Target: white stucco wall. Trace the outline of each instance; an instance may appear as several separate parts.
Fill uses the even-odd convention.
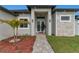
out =
[[[55,34],[55,22],[56,18],[55,20],[55,14],[53,14],[52,17],[52,34],[56,35]]]
[[[12,31],[13,29],[9,26],[7,25],[9,24],[2,24],[1,22],[0,27],[0,40],[13,36],[13,32]],[[9,20],[15,18],[14,16],[4,11],[0,10],[0,19],[5,20]]]
[[[75,19],[75,35],[79,35],[79,20]]]
[[[14,16],[10,14],[5,12],[6,13],[3,12],[1,13],[0,14],[0,19],[7,20],[9,20],[15,18]]]
[[[46,22],[45,20],[46,24],[45,22],[46,26],[46,34],[48,34],[48,15],[46,15],[46,20],[45,18]]]
[[[30,35],[31,33],[30,23],[29,25],[28,23],[28,28],[20,28],[19,26],[18,34],[21,35]],[[29,22],[31,22],[31,15],[29,14],[19,14],[18,18],[17,16],[18,20],[21,18],[25,19],[23,18],[28,19]]]
[[[59,36],[75,36],[75,12],[74,11],[72,12],[56,12],[56,35]],[[60,16],[62,15],[69,15],[70,17],[70,21],[68,22],[61,22],[60,18],[61,20]]]
[[[13,30],[8,24],[2,23],[0,25],[0,40],[2,40],[13,36]],[[3,11],[1,12],[0,13],[0,19],[4,20],[8,20],[13,19],[16,17],[4,11]],[[30,35],[30,25],[29,23],[28,28],[19,28],[18,33],[20,35],[26,35],[26,34]],[[27,18],[30,23],[30,18],[31,18],[30,14],[19,14],[19,16],[15,18],[19,19],[22,18]]]

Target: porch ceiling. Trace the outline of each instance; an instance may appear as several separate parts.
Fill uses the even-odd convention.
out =
[[[38,18],[38,16],[43,16],[44,17],[49,13],[47,12],[35,12],[35,14]]]

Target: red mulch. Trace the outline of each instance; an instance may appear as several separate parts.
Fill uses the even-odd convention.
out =
[[[26,37],[22,39],[20,39],[22,40],[18,42],[17,41],[16,46],[14,44],[10,43],[9,44],[9,40],[13,39],[12,38],[6,39],[2,41],[0,41],[0,52],[3,53],[17,53],[15,52],[20,53],[31,53],[33,49],[33,47],[35,40],[35,36],[28,36],[30,37]]]

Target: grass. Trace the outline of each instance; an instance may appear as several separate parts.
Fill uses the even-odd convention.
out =
[[[48,41],[53,49],[55,51],[53,52],[60,53],[78,53],[79,51],[79,36],[71,37],[65,37],[53,36],[47,36],[48,40]]]

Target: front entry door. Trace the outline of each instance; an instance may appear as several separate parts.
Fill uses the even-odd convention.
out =
[[[38,20],[37,21],[37,33],[41,33],[42,31],[42,34],[45,30],[45,21],[41,19],[40,19]]]

